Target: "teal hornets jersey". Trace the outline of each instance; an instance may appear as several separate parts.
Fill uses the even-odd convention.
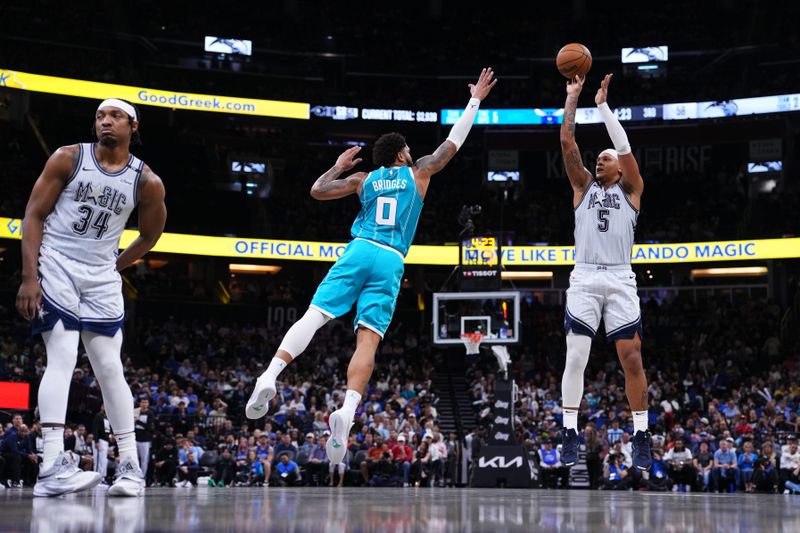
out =
[[[388,168],[382,167],[370,173],[363,183],[360,198],[362,208],[351,228],[351,237],[365,239],[393,248],[405,256],[411,246],[423,204],[422,199],[418,191],[411,168],[405,166]]]

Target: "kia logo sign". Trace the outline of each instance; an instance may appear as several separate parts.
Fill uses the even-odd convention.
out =
[[[497,416],[494,421],[495,424],[507,424],[509,423],[509,419],[510,418],[506,417]]]
[[[509,408],[509,402],[506,402],[500,401],[499,400],[495,402],[495,407],[499,409],[505,409]]]
[[[507,441],[511,435],[508,433],[497,432],[496,434],[495,432],[494,439],[497,440],[502,440]]]
[[[488,459],[481,457],[479,460],[479,468],[498,468],[521,467],[523,466],[523,457],[520,456],[508,461],[502,456],[498,456]]]

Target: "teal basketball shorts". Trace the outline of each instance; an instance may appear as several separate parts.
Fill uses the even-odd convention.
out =
[[[363,239],[355,239],[349,243],[344,252],[331,268],[314,295],[310,306],[328,316],[334,318],[344,315],[356,304],[355,329],[362,326],[371,330],[383,337],[392,319],[404,271],[404,261],[402,255],[394,249]]]

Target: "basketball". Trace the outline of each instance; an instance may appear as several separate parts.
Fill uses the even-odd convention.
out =
[[[587,47],[579,43],[570,43],[561,48],[558,53],[556,59],[556,64],[559,71],[562,75],[569,79],[579,76],[583,77],[587,74],[591,67],[592,61],[591,53]]]

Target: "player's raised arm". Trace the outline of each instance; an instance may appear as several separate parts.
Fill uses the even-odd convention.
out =
[[[576,77],[572,80],[568,81],[566,86],[567,94],[564,111],[564,115],[560,131],[560,137],[564,166],[574,192],[574,204],[578,203],[592,179],[592,175],[584,166],[575,137],[577,103],[586,77]]]
[[[607,103],[608,87],[613,75],[608,73],[602,81],[595,97],[595,102],[606,127],[615,149],[619,155],[619,162],[622,173],[621,184],[622,188],[638,202],[638,197],[642,194],[644,186],[643,180],[639,170],[638,164],[632,152],[625,130]]]
[[[44,221],[51,212],[69,177],[74,171],[78,163],[79,149],[78,145],[60,147],[49,157],[41,174],[35,183],[28,201],[22,225],[22,282],[16,300],[16,308],[26,320],[33,320],[41,303],[41,290],[38,280],[38,260],[43,237],[43,229]]]
[[[471,97],[464,112],[452,128],[446,140],[437,148],[433,154],[422,157],[414,165],[414,177],[424,180],[441,171],[447,164],[464,143],[473,123],[481,102],[489,93],[498,81],[494,77],[494,71],[490,68],[484,68],[475,84],[468,84]]]
[[[164,229],[167,213],[165,202],[165,190],[162,180],[146,164],[143,169],[138,192],[139,197],[138,204],[139,213],[138,218],[138,228],[139,234],[117,258],[116,267],[118,271],[125,269],[152,249],[159,239]]]
[[[363,160],[360,158],[354,158],[362,148],[359,146],[355,146],[343,152],[338,158],[334,166],[318,178],[312,186],[310,193],[313,198],[319,200],[332,200],[341,198],[359,192],[359,188],[368,174],[364,172],[359,172],[351,175],[343,179],[337,179],[344,173],[353,168]]]

